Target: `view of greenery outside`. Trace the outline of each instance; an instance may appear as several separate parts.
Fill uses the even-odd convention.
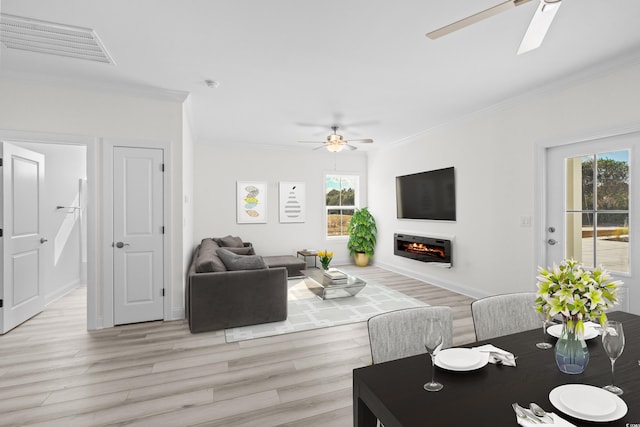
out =
[[[569,208],[567,215],[581,215],[582,233],[581,258],[585,265],[591,266],[602,265],[609,270],[625,272],[629,270],[629,166],[629,154],[627,150],[616,152],[602,153],[581,157],[582,206],[575,206],[573,210]],[[566,254],[573,257],[579,254]]]
[[[358,176],[333,175],[327,175],[325,183],[325,204],[327,211],[327,236],[333,237],[340,236],[348,236],[347,227],[356,207],[358,182]]]
[[[629,207],[629,165],[627,161],[620,161],[598,155],[584,158],[582,164],[583,210],[598,210],[598,225],[603,226],[607,225],[618,226],[619,214],[607,214],[606,211],[627,211]],[[594,192],[596,193],[597,202],[594,206]],[[594,171],[596,179],[594,184]]]

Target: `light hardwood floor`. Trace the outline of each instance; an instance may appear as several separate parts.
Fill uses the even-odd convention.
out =
[[[110,425],[183,426],[199,425],[214,426],[352,426],[352,369],[371,364],[366,322],[227,344],[222,331],[191,335],[185,321],[143,323],[90,332],[86,331],[86,289],[78,289],[52,304],[42,313],[0,338],[0,425],[85,426]],[[470,309],[472,299],[371,265],[365,268],[353,267],[359,276],[383,284],[432,305],[447,305],[454,309],[454,345],[475,341]]]

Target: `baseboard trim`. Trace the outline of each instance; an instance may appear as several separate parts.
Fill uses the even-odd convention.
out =
[[[413,270],[406,269],[393,265],[382,262],[376,262],[375,266],[383,268],[393,272],[426,282],[435,286],[476,299],[483,298],[491,295],[490,294],[465,286],[456,283],[450,282],[424,274],[418,273]]]
[[[95,328],[88,330],[99,330],[104,329],[104,321],[103,316],[100,315],[96,317],[96,321]]]
[[[185,312],[184,308],[175,308],[171,311],[169,319],[168,317],[163,320],[167,321],[169,321],[180,320],[185,319]]]
[[[71,291],[81,286],[81,282],[79,278],[68,283],[62,287],[49,294],[45,296],[45,306],[47,306],[58,300]]]

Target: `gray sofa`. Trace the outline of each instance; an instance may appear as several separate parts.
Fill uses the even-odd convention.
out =
[[[237,237],[227,236],[223,238],[204,238],[196,249],[188,272],[185,296],[185,309],[190,329],[192,333],[286,320],[287,316],[287,277],[300,275],[306,264],[295,257],[263,257],[256,255],[251,243],[243,242]]]

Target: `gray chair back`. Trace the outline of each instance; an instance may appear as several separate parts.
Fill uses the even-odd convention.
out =
[[[542,320],[534,309],[536,296],[536,292],[521,292],[491,296],[474,301],[471,305],[472,315],[476,337],[478,341],[489,339],[500,336],[511,334],[542,327]]]
[[[425,326],[427,319],[435,318],[441,320],[444,326],[443,343],[443,349],[452,346],[453,331],[452,320],[452,311],[450,307],[440,306],[428,306],[398,310],[377,315],[369,319],[368,326],[372,358],[374,364],[425,353]]]

